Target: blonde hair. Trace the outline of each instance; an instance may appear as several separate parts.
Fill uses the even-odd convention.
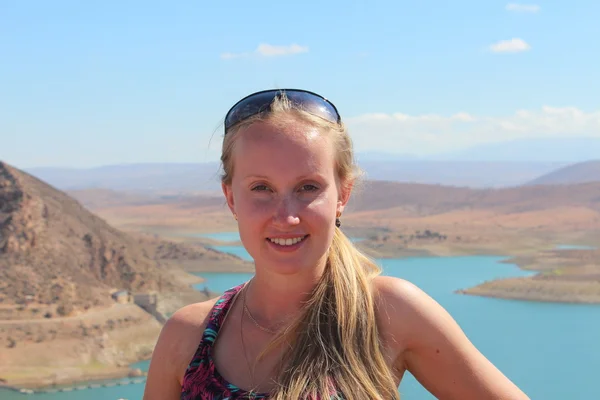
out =
[[[282,400],[306,398],[315,399],[329,399],[333,391],[340,391],[346,400],[383,399],[400,399],[394,377],[383,356],[376,317],[376,306],[371,284],[374,277],[381,273],[379,266],[360,252],[337,226],[329,251],[325,271],[306,302],[300,315],[290,328],[276,337],[264,353],[282,343],[290,344],[284,355],[277,378],[278,385],[271,394],[273,399]],[[223,184],[231,184],[234,168],[232,155],[238,131],[258,121],[267,121],[274,124],[289,123],[289,117],[317,128],[323,133],[330,136],[335,147],[337,176],[341,185],[351,185],[356,179],[359,171],[355,164],[351,140],[344,125],[332,123],[303,111],[283,96],[274,99],[269,113],[253,116],[237,125],[225,135],[221,159],[223,171],[222,180]]]

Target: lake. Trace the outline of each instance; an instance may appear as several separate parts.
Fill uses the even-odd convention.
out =
[[[541,303],[467,296],[453,293],[458,289],[463,289],[496,278],[529,275],[512,264],[499,263],[503,257],[477,256],[460,257],[427,257],[377,260],[386,275],[401,277],[415,283],[445,307],[457,321],[471,340],[496,366],[525,391],[533,399],[558,400],[600,399],[600,390],[596,381],[600,365],[600,306],[551,303]],[[47,400],[62,399],[66,400],[141,399],[143,391],[143,383],[123,386],[91,389],[62,393],[27,395],[10,392],[0,392],[2,400]],[[204,273],[199,275],[206,278],[206,282],[199,284],[198,289],[207,286],[214,291],[223,291],[248,279],[253,275],[240,273]],[[401,398],[409,400],[424,400],[435,399],[408,373],[400,386]],[[250,258],[243,248],[232,246],[224,247],[214,246],[219,249],[229,250],[245,258]],[[235,233],[229,236],[221,234],[221,240],[235,241]],[[140,363],[142,369],[148,363]]]

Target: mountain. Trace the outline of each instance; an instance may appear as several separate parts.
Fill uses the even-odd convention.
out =
[[[573,163],[596,159],[600,153],[600,137],[550,137],[546,138],[538,138],[522,139],[477,145],[460,151],[444,153],[428,158],[430,159],[452,161],[487,161],[532,162],[552,162]]]
[[[369,180],[376,180],[452,186],[461,186],[475,188],[483,188],[516,186],[563,166],[563,163],[549,162],[516,162],[468,161],[364,161],[360,165]]]
[[[356,158],[359,163],[365,162],[378,161],[417,161],[421,160],[421,157],[407,153],[392,153],[386,152],[368,151],[363,152],[357,152]]]
[[[166,191],[211,191],[220,190],[219,173],[219,163],[148,163],[112,165],[90,168],[64,168],[40,167],[25,169],[28,173],[62,190],[73,190],[95,188],[110,189],[120,191],[141,191],[145,192]]]
[[[567,166],[551,172],[531,181],[526,184],[528,185],[559,185],[592,182],[600,182],[600,160],[594,160]]]
[[[440,185],[412,184],[394,182],[374,181],[368,181],[358,187],[348,205],[346,213],[361,213],[367,211],[379,211],[384,212],[403,209],[410,217],[420,217],[428,215],[436,215],[453,211],[492,210],[500,215],[548,209],[559,207],[584,207],[600,211],[600,182],[563,185],[533,186],[524,186],[508,188],[478,189],[462,187],[452,187]]]
[[[102,219],[90,212],[78,202],[64,193],[22,171],[0,162],[0,313],[9,318],[17,317],[19,306],[35,304],[40,318],[43,314],[62,315],[83,311],[93,307],[114,304],[109,292],[114,289],[124,289],[134,292],[184,292],[192,289],[177,277],[178,270],[171,265],[166,268],[169,261],[181,256],[193,259],[201,258],[208,249],[172,249],[167,242],[154,240],[154,242],[127,234],[110,226]]]
[[[143,164],[115,165],[85,169],[67,168],[29,168],[27,172],[62,190],[71,191],[90,189],[105,189],[133,194],[137,192],[173,195],[198,192],[221,193],[218,163],[197,164]],[[498,162],[444,161],[412,160],[407,157],[368,153],[359,159],[359,164],[370,180],[387,180],[391,181],[476,187],[499,187],[520,185],[565,165],[567,163],[547,162]]]
[[[141,371],[133,371],[127,366],[150,357],[166,318],[184,305],[205,300],[218,294],[209,291],[197,291],[191,285],[201,282],[200,278],[187,272],[191,270],[218,270],[225,269],[252,271],[251,266],[239,258],[210,249],[195,241],[170,241],[155,235],[138,232],[125,233],[108,224],[67,194],[24,172],[0,161],[0,350],[0,386],[25,387],[51,386],[139,375]],[[109,201],[132,204],[140,203],[140,196],[94,190],[86,199],[95,204]]]

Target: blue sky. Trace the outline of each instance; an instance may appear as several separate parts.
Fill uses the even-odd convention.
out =
[[[0,0],[0,159],[23,168],[38,166],[88,166],[140,162],[206,162],[219,157],[223,115],[236,100],[252,91],[275,87],[301,87],[322,93],[338,106],[352,133],[358,151],[386,151],[424,155],[464,148],[479,143],[531,137],[600,135],[600,40],[600,1],[585,0],[515,3],[496,1],[310,1],[296,2],[108,1],[97,2]]]

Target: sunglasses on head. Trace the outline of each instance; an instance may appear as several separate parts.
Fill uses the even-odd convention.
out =
[[[226,135],[230,128],[252,116],[269,111],[273,100],[283,94],[295,105],[300,108],[309,113],[334,123],[341,123],[341,118],[335,106],[328,100],[322,96],[313,92],[299,89],[274,89],[256,92],[245,97],[236,103],[228,112],[225,118],[224,128]]]

